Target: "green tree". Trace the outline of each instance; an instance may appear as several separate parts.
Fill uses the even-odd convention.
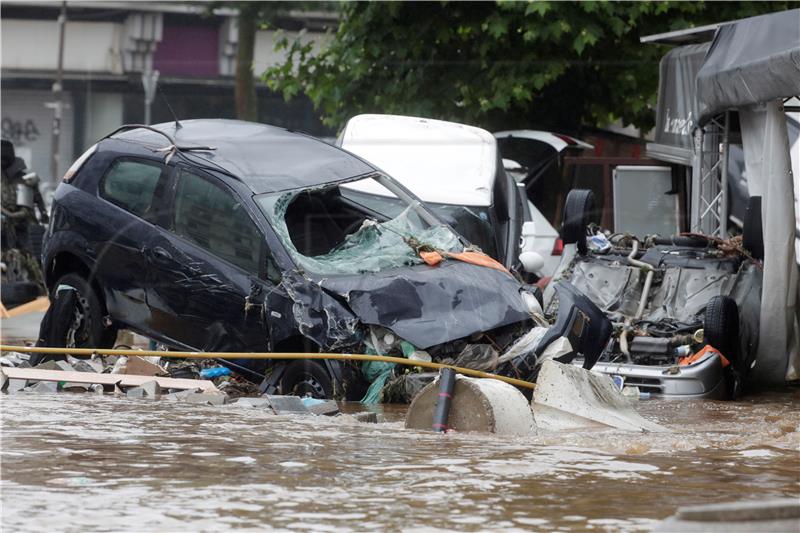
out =
[[[540,127],[576,131],[585,125],[604,125],[618,119],[645,129],[652,127],[658,80],[658,64],[667,47],[639,43],[640,36],[741,18],[791,7],[789,2],[518,2],[355,2],[343,4],[340,25],[330,46],[319,54],[313,54],[311,44],[283,39],[277,47],[286,51],[286,61],[263,74],[268,85],[289,99],[299,94],[308,95],[329,126],[340,127],[351,115],[367,112],[410,114],[467,122],[490,128]]]

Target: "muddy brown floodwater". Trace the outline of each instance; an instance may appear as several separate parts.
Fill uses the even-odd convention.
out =
[[[403,429],[404,407],[384,407],[388,423],[374,425],[323,418],[274,417],[254,409],[204,406],[65,393],[50,395],[23,393],[2,396],[2,531],[148,531],[263,529],[328,531],[453,529],[460,530],[647,530],[681,505],[800,496],[800,389],[782,393],[754,396],[738,402],[648,400],[640,403],[640,411],[674,430],[668,434],[634,434],[611,431],[544,433],[528,438],[504,438],[488,435],[460,434],[439,435]]]

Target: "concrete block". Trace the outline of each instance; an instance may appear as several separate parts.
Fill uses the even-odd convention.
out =
[[[224,405],[227,401],[227,396],[220,394],[200,393],[196,392],[188,395],[182,400],[188,403],[210,405]]]
[[[51,382],[41,381],[23,389],[27,392],[32,392],[38,394],[53,394],[58,392],[58,382]]]
[[[29,354],[25,354],[17,352],[5,352],[8,355],[0,356],[0,365],[5,366],[10,366],[14,367],[23,368],[30,367],[30,364],[28,362],[30,358]]]
[[[185,400],[187,396],[198,393],[202,391],[198,388],[196,389],[189,389],[170,393],[162,396],[161,400],[172,401],[181,401]]]
[[[134,387],[127,391],[126,396],[130,398],[145,398],[143,397],[155,398],[160,397],[161,392],[161,388],[156,381],[150,381],[141,384],[140,386]]]
[[[634,410],[632,401],[622,395],[610,376],[602,374],[596,374],[573,365],[560,363],[553,360],[546,360],[541,366],[532,400],[532,408],[537,424],[541,427],[554,430],[563,430],[597,426],[608,426],[623,430],[663,432],[668,430],[660,425],[645,419]]]
[[[267,409],[271,410],[271,406],[269,400],[265,398],[240,397],[232,404],[238,407],[254,408],[258,408]]]
[[[334,416],[340,412],[337,402],[334,400],[322,400],[311,398],[302,398],[303,403],[310,412],[315,415]]]
[[[34,368],[38,370],[47,370],[68,371],[72,371],[76,370],[66,361],[62,360],[50,360],[35,366]]]
[[[456,380],[447,424],[449,429],[464,432],[484,432],[502,434],[529,435],[535,433],[535,425],[532,413],[527,400],[521,392],[511,385],[498,380],[469,378],[459,375]],[[411,429],[431,430],[434,410],[438,399],[438,380],[426,386],[412,401],[407,414],[405,427]]]
[[[123,374],[134,375],[144,375],[148,376],[167,375],[166,371],[158,365],[138,356],[129,356]]]
[[[103,364],[99,361],[95,361],[78,359],[72,364],[73,370],[81,372],[87,372],[102,373],[103,369]]]
[[[279,415],[294,414],[310,414],[309,409],[303,404],[302,399],[296,396],[272,395],[265,396],[268,400],[274,412]]]
[[[25,389],[28,383],[26,379],[14,379],[9,379],[5,390],[9,393],[19,392]]]
[[[90,389],[90,384],[66,382],[61,386],[61,390],[67,392],[86,392]]]
[[[693,533],[710,532],[728,533],[734,531],[755,531],[767,533],[780,533],[792,531],[800,531],[800,500],[793,498],[749,501],[681,507],[674,516],[667,519],[653,529],[654,533],[670,533],[676,531]]]

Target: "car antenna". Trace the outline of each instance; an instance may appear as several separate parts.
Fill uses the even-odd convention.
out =
[[[174,119],[175,123],[175,127],[176,131],[182,127],[182,126],[177,117],[166,96],[159,85],[157,88],[170,112]]]

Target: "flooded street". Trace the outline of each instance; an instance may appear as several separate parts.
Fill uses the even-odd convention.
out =
[[[78,394],[39,395],[27,393],[2,394],[2,531],[99,530],[181,530],[270,529],[330,531],[455,529],[462,530],[647,530],[681,505],[800,496],[800,389],[777,394],[752,396],[738,402],[648,400],[640,404],[642,413],[674,430],[668,434],[632,434],[609,430],[540,434],[533,438],[501,438],[489,435],[461,434],[438,435],[402,429],[405,406],[387,406],[383,412],[388,422],[376,425],[323,417],[279,417],[235,406],[216,407]]]

